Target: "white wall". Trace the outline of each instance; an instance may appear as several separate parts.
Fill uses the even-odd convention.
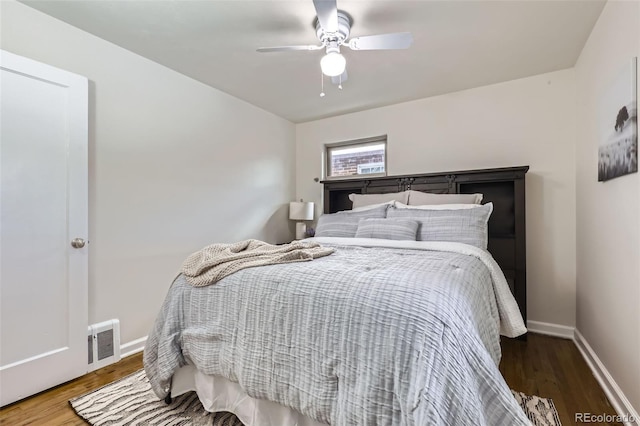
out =
[[[632,56],[640,56],[640,3],[608,1],[576,64],[577,107],[578,115],[576,162],[577,213],[576,218],[577,246],[577,328],[594,351],[636,410],[640,412],[640,175],[636,173],[602,183],[597,183],[597,167],[599,108],[599,99],[623,67],[629,67]]]
[[[146,336],[169,286],[185,256],[207,244],[253,237],[279,243],[293,236],[287,215],[288,203],[294,195],[294,151],[295,129],[292,123],[16,2],[1,1],[1,48],[88,77],[90,81],[90,133],[89,150],[90,246],[89,318],[91,323],[119,317],[123,343]]]
[[[297,161],[296,188],[297,198],[318,202],[318,215],[321,211],[322,186],[312,180],[321,176],[323,144],[384,134],[388,134],[388,175],[497,167],[530,165],[526,180],[528,311],[529,320],[572,326],[575,322],[575,87],[573,70],[564,70],[528,78],[301,124],[296,126],[296,157]]]
[[[324,143],[388,134],[388,172],[397,174],[521,165],[531,165],[527,178],[527,233],[529,320],[572,326],[576,323],[576,294],[577,290],[577,326],[636,408],[640,406],[640,192],[637,174],[604,183],[596,183],[597,139],[597,99],[610,77],[634,55],[639,55],[639,3],[608,2],[574,70],[566,70],[436,97],[295,125],[23,5],[5,0],[0,2],[1,21],[0,48],[87,76],[90,80],[90,322],[120,318],[124,343],[146,335],[169,285],[183,258],[206,243],[254,237],[277,243],[292,236],[285,204],[295,196],[316,202],[321,212],[321,185],[312,180],[322,176],[321,158]]]

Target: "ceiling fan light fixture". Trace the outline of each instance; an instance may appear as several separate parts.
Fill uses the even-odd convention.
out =
[[[321,59],[320,63],[323,74],[332,77],[338,76],[342,74],[345,70],[346,66],[346,60],[343,55],[337,52],[329,52]]]
[[[326,54],[320,61],[322,76],[330,76],[333,84],[338,85],[338,89],[342,89],[342,83],[347,80],[346,61],[345,57],[340,54],[340,47],[348,48],[355,51],[362,50],[396,50],[409,48],[413,41],[411,33],[407,32],[380,34],[350,38],[353,21],[350,15],[337,7],[337,0],[312,0],[316,13],[316,17],[313,24],[320,44],[312,45],[294,45],[259,48],[257,52],[272,52],[305,51],[326,49]]]

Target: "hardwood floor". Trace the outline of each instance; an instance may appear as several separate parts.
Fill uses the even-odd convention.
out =
[[[552,399],[565,426],[574,424],[574,412],[588,412],[594,414],[616,414],[573,342],[569,340],[534,334],[530,334],[527,342],[508,339],[502,340],[503,356],[500,369],[510,387],[515,390]],[[68,399],[83,394],[136,371],[142,367],[142,354],[136,354],[119,362],[47,391],[0,409],[0,425],[12,426],[31,425],[87,425],[84,421],[77,416],[69,404]]]
[[[617,415],[573,341],[564,339],[529,333],[527,342],[503,338],[502,342],[503,354],[500,370],[509,386],[516,391],[552,399],[558,411],[561,422],[564,426],[576,424],[575,413],[590,413],[594,415],[606,414]],[[605,423],[613,425],[622,425],[622,423]]]
[[[64,425],[88,425],[83,419],[77,416],[67,401],[72,398],[84,394],[134,372],[142,368],[142,352],[126,358],[116,363],[90,373],[79,378],[33,396],[0,409],[0,425],[4,426],[41,425],[53,426]]]

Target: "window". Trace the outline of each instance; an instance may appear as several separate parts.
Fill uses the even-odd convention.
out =
[[[326,145],[327,173],[327,178],[333,178],[364,175],[386,175],[386,146],[387,138],[385,134],[384,136]]]
[[[379,163],[375,163],[359,164],[357,166],[357,174],[365,174],[380,173],[384,173],[385,170],[383,161]]]

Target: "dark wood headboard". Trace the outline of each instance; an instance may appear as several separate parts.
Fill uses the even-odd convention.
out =
[[[483,193],[483,203],[493,202],[494,207],[489,222],[489,236],[488,249],[503,271],[514,295],[526,324],[526,242],[525,219],[525,175],[529,166],[514,167],[394,176],[333,180],[326,180],[321,182],[324,186],[324,213],[331,213],[352,208],[352,204],[348,197],[351,193],[374,194],[414,190],[431,193]]]

